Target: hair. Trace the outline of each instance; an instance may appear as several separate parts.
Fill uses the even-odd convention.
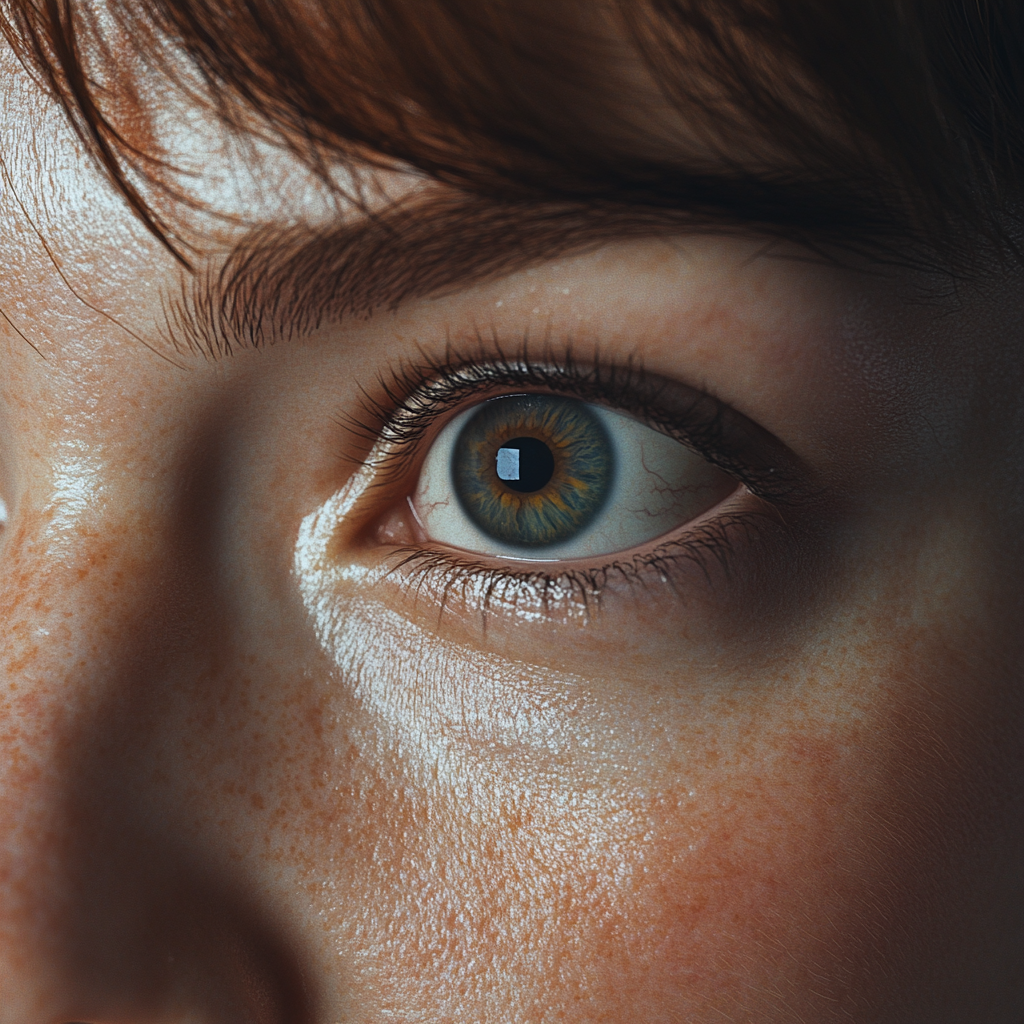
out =
[[[1024,169],[1024,5],[1016,0],[605,0],[585,3],[521,0],[106,0],[103,11],[138,50],[171,67],[166,53],[182,54],[223,122],[237,130],[270,133],[327,180],[338,161],[413,169],[448,186],[501,201],[669,208],[708,224],[743,224],[809,241],[912,245],[950,254],[971,237],[1011,246]],[[180,246],[137,183],[154,178],[165,157],[132,143],[95,69],[116,51],[101,45],[100,16],[76,0],[0,0],[0,23],[10,44],[63,107],[79,135],[150,230],[184,261]]]

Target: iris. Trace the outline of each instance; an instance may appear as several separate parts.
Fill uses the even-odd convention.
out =
[[[613,482],[615,466],[612,445],[601,422],[582,402],[551,395],[516,395],[486,401],[464,426],[453,447],[451,471],[454,490],[466,514],[481,530],[494,539],[519,546],[538,547],[566,541],[582,531],[602,507]]]

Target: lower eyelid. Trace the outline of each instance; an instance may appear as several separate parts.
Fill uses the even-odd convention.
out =
[[[741,583],[749,573],[739,567],[760,564],[754,550],[771,551],[759,542],[779,531],[779,519],[745,488],[741,487],[708,513],[652,547],[624,553],[600,563],[545,563],[477,558],[466,552],[434,545],[391,548],[378,565],[375,584],[394,595],[395,605],[432,628],[452,616],[480,640],[502,622],[502,629],[542,628],[560,624],[593,625],[597,616],[617,629],[636,619],[637,630],[655,630],[657,620],[680,627],[678,612],[685,607],[688,631],[698,620],[709,622],[697,609],[714,607],[733,616],[749,599],[748,588]],[[526,634],[505,638],[523,655]]]

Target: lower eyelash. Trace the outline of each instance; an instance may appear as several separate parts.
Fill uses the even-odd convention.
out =
[[[526,604],[547,618],[567,617],[588,619],[616,584],[623,584],[632,591],[667,585],[682,599],[676,583],[684,568],[695,569],[710,587],[730,577],[738,545],[756,541],[767,524],[778,526],[778,517],[768,508],[719,513],[645,553],[616,559],[601,567],[571,567],[559,570],[499,568],[480,560],[468,559],[453,550],[404,546],[393,549],[390,557],[398,560],[384,572],[384,578],[400,577],[415,596],[430,596],[439,608],[439,617],[456,604],[461,611],[478,611],[484,620],[500,608],[522,612]]]

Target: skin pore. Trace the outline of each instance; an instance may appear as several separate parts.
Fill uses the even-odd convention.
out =
[[[203,352],[163,325],[188,276],[133,217],[14,59],[5,54],[2,333],[3,637],[0,661],[0,1024],[227,1022],[827,1022],[1017,1022],[1024,1015],[1022,849],[1021,537],[1024,533],[1023,283],[1018,267],[993,261],[976,281],[955,281],[894,268],[835,266],[761,237],[705,232],[598,237],[443,286],[264,345]],[[701,522],[721,522],[724,541],[634,573],[582,574],[580,585],[545,589],[500,558],[454,552],[425,538],[407,502],[439,430],[486,394],[457,396],[393,462],[379,438],[411,367],[520,358],[547,364],[642,366],[645,374],[706,392],[744,419],[794,475],[783,495],[738,489]],[[150,97],[155,128],[211,211],[200,217],[156,196],[219,261],[228,248],[266,225],[357,223],[364,213],[334,206],[298,164],[271,146],[240,147],[204,112]],[[421,178],[376,175],[380,196],[433,197]],[[410,548],[433,550],[444,559],[398,566]]]

